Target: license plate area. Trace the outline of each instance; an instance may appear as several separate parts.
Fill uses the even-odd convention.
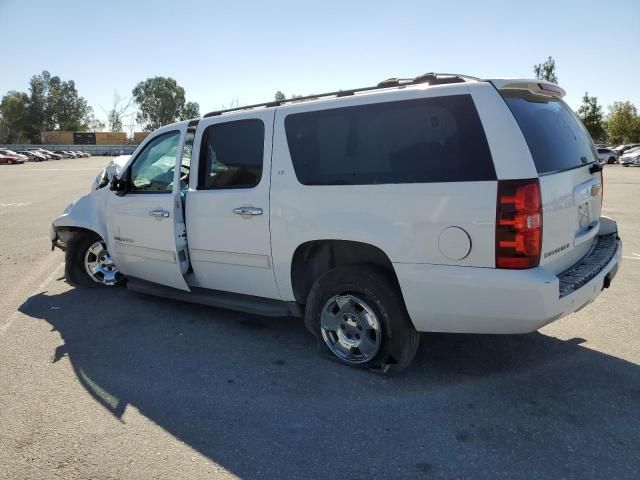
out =
[[[590,217],[590,202],[588,201],[582,203],[578,205],[578,219],[580,231],[586,229],[590,226],[591,222]]]

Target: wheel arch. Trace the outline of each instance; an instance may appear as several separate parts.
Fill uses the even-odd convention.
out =
[[[104,192],[98,190],[79,198],[78,200],[67,207],[64,213],[55,219],[52,223],[52,241],[55,242],[56,236],[64,242],[68,241],[69,234],[79,231],[89,231],[94,233],[101,237],[109,247],[109,242],[106,225],[104,218]]]
[[[399,287],[397,275],[389,257],[382,249],[369,243],[350,240],[328,239],[306,241],[300,244],[295,250],[292,257],[290,275],[291,285],[295,300],[300,303],[305,305],[309,291],[318,278],[331,269],[342,266],[362,264],[373,265],[390,274],[393,281]]]

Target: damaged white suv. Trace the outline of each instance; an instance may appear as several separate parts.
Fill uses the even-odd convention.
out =
[[[325,351],[345,363],[387,371],[405,368],[418,350],[419,332],[529,333],[588,304],[612,281],[621,260],[621,245],[615,221],[601,216],[602,176],[595,147],[579,119],[561,99],[565,92],[554,84],[535,80],[483,80],[465,76],[428,74],[409,80],[390,79],[376,86],[211,113],[202,118],[169,125],[150,134],[131,157],[109,166],[89,193],[72,204],[52,223],[52,244],[66,250],[66,277],[73,285],[110,286],[125,282],[130,290],[271,316],[300,315]]]

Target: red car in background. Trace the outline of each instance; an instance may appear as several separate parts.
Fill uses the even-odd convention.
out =
[[[17,157],[0,154],[0,164],[23,164],[25,161]]]

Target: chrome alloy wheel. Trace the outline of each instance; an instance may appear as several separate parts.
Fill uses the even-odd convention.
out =
[[[112,286],[116,284],[124,278],[115,265],[110,255],[107,250],[106,245],[101,239],[93,243],[87,250],[84,257],[84,265],[88,275],[95,282],[108,286]]]
[[[337,295],[328,300],[321,311],[321,331],[324,342],[335,355],[346,362],[356,364],[366,363],[374,358],[379,351],[382,344],[382,335],[381,326],[377,316],[369,305],[361,299],[351,294]]]

